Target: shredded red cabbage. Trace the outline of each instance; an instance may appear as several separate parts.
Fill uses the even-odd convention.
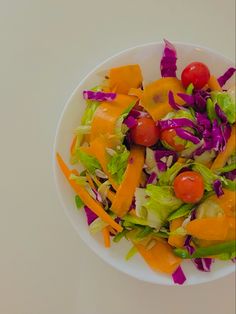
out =
[[[181,285],[186,281],[186,277],[181,267],[182,266],[179,266],[172,275],[172,280],[173,278],[174,283]]]
[[[84,99],[88,100],[101,101],[113,101],[116,97],[116,93],[110,93],[99,91],[84,90],[83,93],[83,95]]]
[[[211,258],[196,258],[192,259],[193,264],[195,265],[198,270],[206,272],[210,272],[211,271],[211,267],[212,263],[214,260]],[[192,237],[191,236],[187,236],[184,246],[188,251],[191,256],[193,254],[195,250],[193,246],[192,246],[190,242]],[[191,216],[191,220],[196,219],[195,214]],[[194,211],[193,211],[194,213],[196,212]]]
[[[190,119],[184,118],[177,118],[175,119],[160,120],[158,123],[159,126],[162,131],[169,129],[174,129],[180,127],[185,127],[196,128],[196,125]]]
[[[211,258],[196,258],[191,260],[193,261],[193,262],[197,269],[204,272],[209,272],[211,271],[211,267],[214,260]]]
[[[221,108],[217,103],[215,106],[215,110],[216,114],[221,121],[221,122],[225,124],[226,123],[228,122],[227,118],[225,114]]]
[[[233,170],[223,174],[226,178],[232,181],[234,181],[236,178],[236,169]]]
[[[155,183],[157,176],[158,175],[154,172],[152,172],[147,180],[146,185],[148,184],[152,184]]]
[[[175,151],[167,150],[162,149],[164,150],[159,149],[154,151],[154,154],[158,169],[162,172],[167,170],[168,167],[172,167],[170,166],[177,161],[178,157],[176,152]],[[170,164],[167,167],[167,159],[168,160],[170,156],[172,156],[172,160]],[[164,160],[165,158],[166,160]]]
[[[130,129],[136,126],[138,124],[137,120],[132,116],[130,115],[124,120],[124,124]]]
[[[222,182],[218,179],[216,180],[215,180],[213,184],[213,188],[217,196],[218,197],[222,196],[224,193],[222,187]]]
[[[132,109],[129,114],[129,116],[133,116],[131,117],[135,118],[148,117],[149,115],[148,113],[144,111],[140,111],[135,109]]]
[[[186,104],[187,104],[191,106],[193,106],[195,102],[194,96],[192,95],[190,95],[182,93],[181,93],[176,94],[186,102]]]
[[[96,200],[100,202],[102,202],[102,198],[99,192],[98,192],[94,189],[92,189],[92,190],[95,195]]]
[[[192,134],[192,133],[181,128],[176,128],[175,130],[177,135],[183,139],[189,141],[190,141],[194,144],[198,144],[200,143],[200,139]]]
[[[168,96],[168,101],[171,107],[175,110],[179,110],[183,109],[182,107],[175,102],[174,95],[172,91],[169,91]]]
[[[176,63],[177,59],[176,54],[176,50],[173,44],[166,40],[164,40],[165,44],[163,54],[160,65],[161,75],[163,77],[176,77],[176,72],[177,68]]]
[[[87,224],[90,225],[94,220],[98,218],[98,217],[90,208],[85,205],[84,208],[84,209],[86,216],[87,220]]]
[[[234,259],[231,259],[233,263],[236,263],[236,257],[232,258]]]
[[[230,67],[223,75],[218,78],[218,81],[221,87],[232,77],[236,70],[236,68]]]

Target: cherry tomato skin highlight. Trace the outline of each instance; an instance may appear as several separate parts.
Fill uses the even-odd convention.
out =
[[[204,183],[203,178],[199,173],[192,171],[185,171],[177,176],[174,180],[174,190],[176,197],[182,200],[183,202],[188,203],[196,203],[202,199],[204,192]]]
[[[131,134],[131,138],[134,143],[145,146],[151,146],[157,143],[158,139],[159,141],[160,133],[159,129],[156,125],[153,119],[145,117],[137,119],[137,126],[136,126],[130,130]]]
[[[194,63],[190,63],[183,71],[181,76],[181,80],[184,87],[186,88],[192,83],[196,89],[200,89],[204,87],[207,83],[210,78],[210,72],[207,66],[204,64],[200,62],[192,62]]]
[[[176,133],[174,129],[169,129],[161,132],[161,140],[164,141],[171,147],[176,151],[179,152],[183,151],[185,148],[185,146],[181,144],[177,144],[175,141]]]

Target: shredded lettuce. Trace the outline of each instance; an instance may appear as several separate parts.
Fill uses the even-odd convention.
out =
[[[118,148],[112,156],[110,156],[110,159],[107,165],[107,168],[109,172],[117,183],[119,184],[122,182],[124,173],[126,169],[128,161],[128,158],[130,153],[129,152],[124,145],[120,145],[119,150]]]
[[[226,116],[228,120],[231,124],[235,123],[236,119],[236,115],[235,106],[236,106],[235,101],[227,92],[217,92],[215,91],[211,93],[211,97],[214,104],[218,104]]]
[[[84,205],[83,201],[82,201],[78,195],[75,195],[75,202],[77,209],[79,209],[83,207]]]
[[[81,143],[83,139],[83,135],[90,132],[91,131],[87,128],[91,126],[92,119],[97,108],[100,104],[98,101],[87,100],[86,102],[87,106],[85,110],[81,119],[81,125],[75,130],[76,136],[76,142],[74,147],[74,151],[72,152],[70,160],[71,164],[76,164],[79,160],[79,150]],[[101,91],[101,86],[97,86],[91,89],[93,91]]]
[[[159,179],[159,185],[164,186],[168,186],[172,185],[173,182],[175,178],[182,168],[186,167],[187,165],[188,164],[184,164],[177,162],[174,165],[165,172],[161,173]]]
[[[128,115],[131,110],[135,104],[135,102],[132,102],[129,107],[121,114],[116,123],[116,127],[115,130],[117,136],[121,141],[124,138],[125,134],[129,129],[124,123],[123,125],[124,120]]]
[[[148,225],[159,230],[162,225],[166,222],[167,218],[170,214],[181,206],[182,202],[181,200],[175,197],[174,192],[172,187],[168,186],[157,186],[149,184],[145,190],[146,197],[143,197],[143,189],[138,188],[135,193],[136,199],[136,211],[138,215],[146,213],[146,217],[141,217],[148,221]]]
[[[92,174],[94,174],[96,169],[101,169],[101,167],[97,159],[94,157],[86,153],[80,149],[79,148],[78,155],[79,160],[86,169]]]
[[[82,176],[78,176],[72,173],[70,176],[70,180],[71,180],[75,181],[78,185],[85,186],[87,184],[87,180],[86,177]]]
[[[213,189],[213,185],[214,181],[219,179],[222,180],[222,177],[221,177],[217,175],[208,168],[202,164],[196,163],[195,162],[191,170],[193,170],[201,174],[203,178],[204,182],[204,186],[206,191],[212,191]]]

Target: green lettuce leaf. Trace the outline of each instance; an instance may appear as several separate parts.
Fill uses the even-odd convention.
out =
[[[124,173],[126,169],[128,161],[129,155],[130,154],[129,152],[123,144],[120,148],[113,152],[115,153],[111,156],[107,165],[107,168],[109,172],[117,183],[119,184],[122,182]]]
[[[159,230],[164,223],[166,222],[169,215],[181,206],[182,202],[181,200],[175,197],[173,187],[167,186],[157,186],[149,184],[145,190],[140,188],[136,189],[135,198],[136,196],[136,210],[138,215],[143,215],[143,219],[147,220],[148,225]],[[145,191],[146,195],[147,196],[143,197],[143,193]]]
[[[216,104],[217,103],[225,114],[228,120],[231,124],[235,123],[236,119],[236,114],[235,105],[236,107],[235,99],[232,97],[226,92],[216,92],[216,91],[211,93],[211,97],[214,104]]]
[[[218,179],[222,181],[224,179],[220,176],[219,176],[212,171],[208,168],[202,164],[198,163],[194,163],[192,169],[193,170],[201,174],[203,178],[204,182],[204,186],[206,191],[212,191],[213,189],[213,182]]]
[[[123,123],[124,120],[128,115],[131,110],[135,104],[135,102],[132,102],[129,107],[121,114],[116,123],[116,126],[115,131],[117,136],[121,141],[124,138],[125,134],[128,130],[128,127],[124,124]]]
[[[101,169],[101,167],[97,159],[94,157],[86,153],[80,149],[78,151],[78,156],[79,160],[83,166],[84,166],[86,170],[92,174],[94,174],[96,169]]]

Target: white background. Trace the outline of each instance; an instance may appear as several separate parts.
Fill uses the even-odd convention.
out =
[[[64,213],[56,194],[52,173],[52,149],[56,125],[64,104],[83,76],[102,60],[123,49],[151,41],[159,41],[164,37],[172,40],[198,43],[214,49],[235,60],[235,0],[115,0],[0,0],[0,212],[0,314],[117,314],[121,313],[200,314],[233,314],[235,307],[234,299],[235,287],[234,275],[208,284],[190,287],[165,287],[144,283],[128,277],[111,268],[92,253],[79,238]]]

